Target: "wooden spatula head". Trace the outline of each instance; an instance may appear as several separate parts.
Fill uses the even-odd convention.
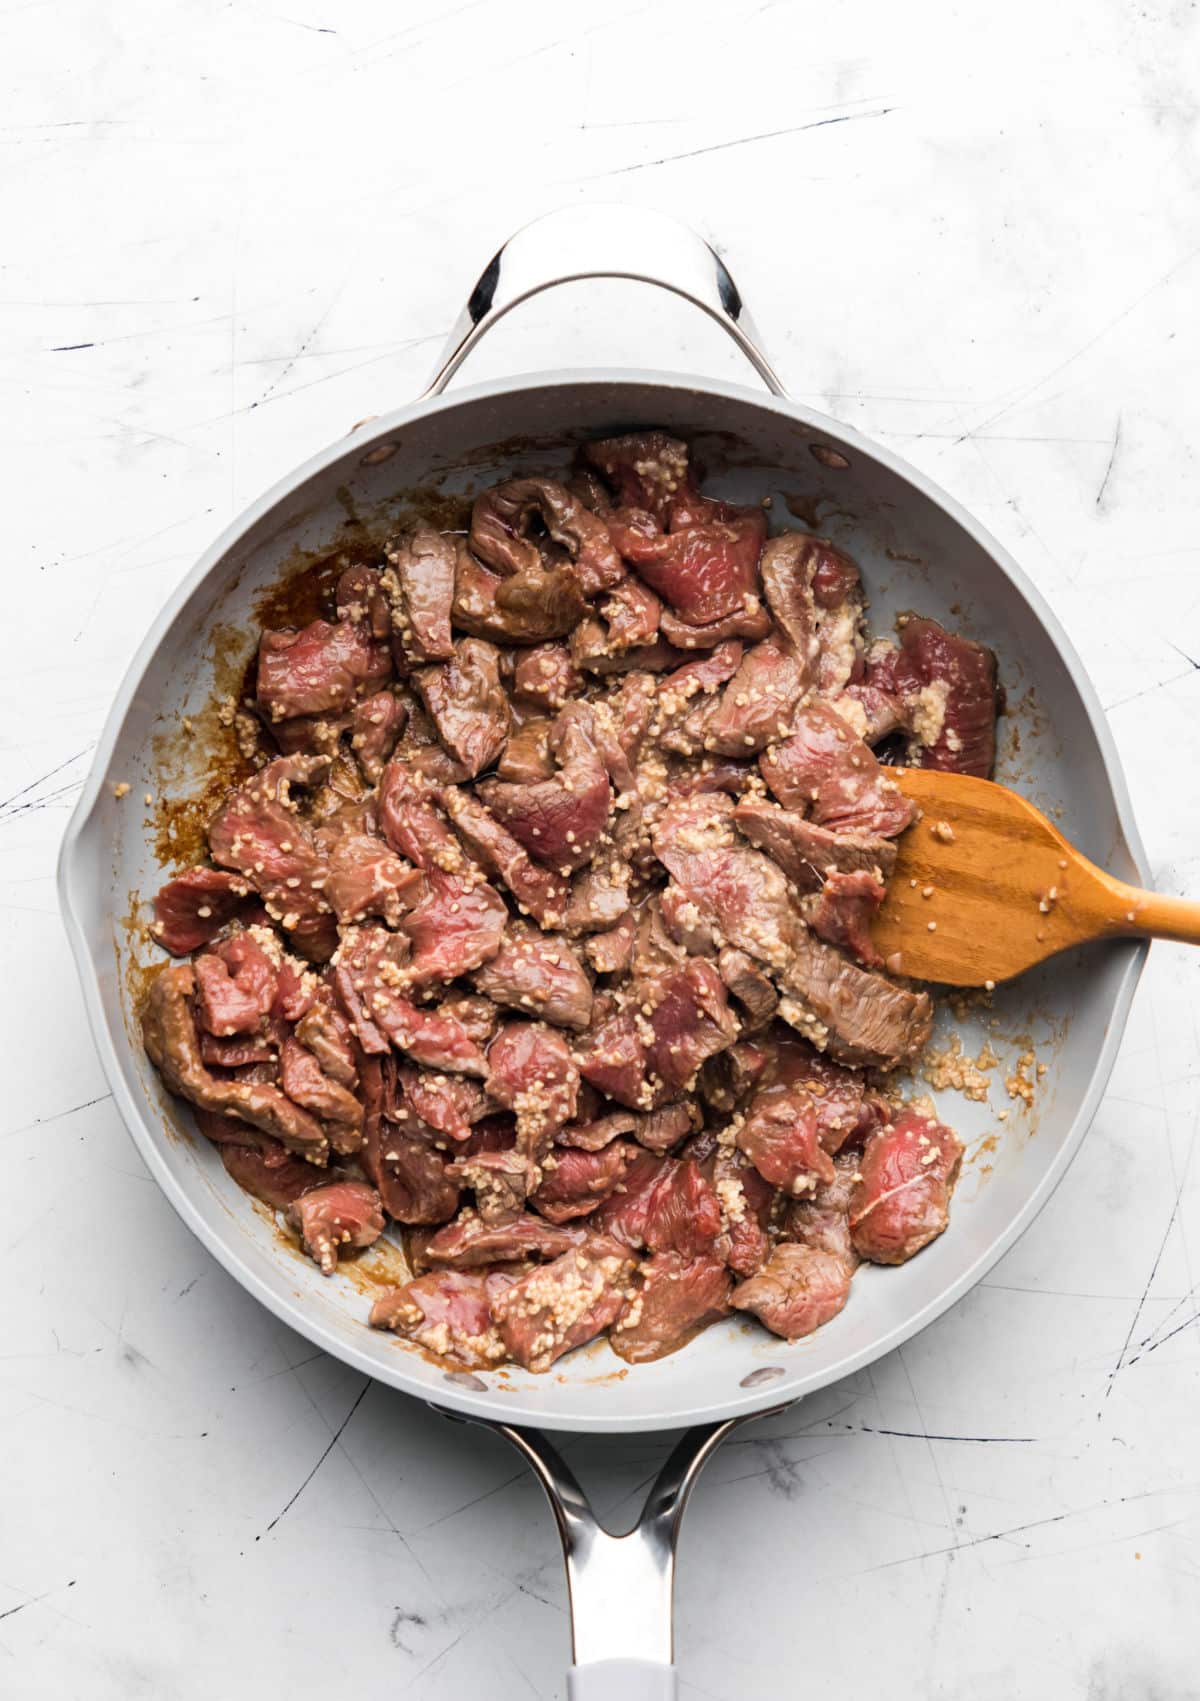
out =
[[[899,839],[897,866],[872,932],[877,947],[893,973],[960,986],[979,986],[1006,980],[1056,953],[1093,938],[1152,932],[1194,938],[1181,911],[1192,911],[1191,928],[1200,920],[1200,907],[1142,892],[1113,878],[1084,858],[1043,814],[1019,794],[987,780],[928,770],[896,770],[896,780],[922,813]],[[1162,925],[1162,906],[1169,906],[1170,925]]]

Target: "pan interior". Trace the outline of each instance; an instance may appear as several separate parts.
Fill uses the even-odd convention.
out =
[[[820,417],[733,387],[632,375],[579,374],[482,387],[387,416],[316,459],[268,496],[200,564],[134,663],[64,848],[64,896],[101,1054],[136,1141],[167,1194],[214,1253],[271,1308],[320,1345],[395,1386],[437,1402],[508,1421],[571,1429],[666,1428],[780,1402],[823,1386],[899,1344],[977,1280],[1044,1202],[1080,1139],[1107,1077],[1144,951],[1126,944],[1097,947],[1056,960],[956,1018],[943,1001],[938,1034],[957,1032],[973,1055],[987,1039],[1000,1058],[986,1104],[934,1092],[942,1114],[969,1148],[947,1234],[902,1269],[861,1269],[844,1313],[809,1339],[789,1346],[739,1317],[714,1327],[670,1359],[627,1370],[602,1342],[535,1378],[513,1367],[474,1377],[451,1376],[400,1342],[365,1327],[372,1277],[387,1255],[368,1254],[361,1267],[325,1280],[229,1178],[184,1105],[165,1094],[138,1045],[133,1007],[144,966],[155,958],[137,924],[164,875],[152,823],[136,803],[143,794],[185,796],[203,791],[204,748],[169,736],[183,716],[196,716],[248,659],[258,634],[254,601],[285,572],[363,534],[379,538],[413,516],[514,473],[566,467],[580,438],[658,425],[692,441],[710,492],[749,502],[769,497],[772,529],[817,529],[848,549],[864,571],[872,632],[884,635],[905,609],[928,614],[996,649],[1008,700],[997,777],[1034,799],[1089,856],[1121,877],[1139,879],[1137,842],[1122,821],[1123,789],[1094,699],[1062,637],[1003,552],[959,511],[891,457]],[[113,782],[132,788],[122,803],[112,798]]]

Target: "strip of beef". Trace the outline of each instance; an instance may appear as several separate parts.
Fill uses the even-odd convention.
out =
[[[362,1050],[373,1055],[386,1053],[391,1042],[425,1066],[481,1076],[487,1071],[484,1056],[462,1024],[442,1011],[416,1008],[401,992],[408,986],[408,939],[374,924],[346,929],[337,956],[334,985]]]
[[[282,954],[278,965],[276,995],[270,1015],[285,1022],[297,1023],[307,1014],[316,1000],[320,984],[314,971],[296,959],[286,954]]]
[[[489,1225],[467,1208],[451,1223],[439,1230],[425,1246],[423,1255],[427,1263],[461,1269],[474,1268],[495,1263],[520,1261],[528,1258],[555,1259],[583,1241],[584,1230],[557,1227],[537,1216],[525,1212],[504,1226]]]
[[[291,1204],[287,1212],[288,1222],[299,1234],[305,1250],[318,1264],[324,1276],[334,1274],[341,1251],[367,1248],[378,1239],[385,1226],[379,1195],[374,1188],[363,1182],[348,1180],[335,1182],[306,1192]]]
[[[631,873],[630,867],[616,856],[609,858],[602,854],[573,878],[563,920],[566,931],[573,936],[595,933],[608,934],[628,915]],[[591,948],[585,948],[591,961]]]
[[[743,757],[762,750],[790,733],[793,716],[808,688],[808,667],[791,645],[771,637],[747,650],[737,670],[715,702],[689,715],[686,726],[704,750],[731,757]]]
[[[631,965],[636,929],[636,919],[632,910],[626,909],[614,926],[592,934],[585,944],[584,951],[590,965],[597,974],[617,977],[625,974]],[[568,922],[572,918],[568,909]]]
[[[699,498],[685,511],[676,500],[669,516],[670,531],[662,531],[651,514],[635,508],[620,508],[608,517],[608,528],[619,551],[684,624],[694,629],[732,618],[753,623],[759,636],[763,635],[757,566],[767,526],[761,509],[740,509],[728,504]]]
[[[277,996],[277,977],[275,964],[252,933],[240,932],[197,957],[194,964],[197,992],[197,1017],[209,1034],[219,1037],[260,1033]]]
[[[604,520],[589,510],[567,487],[551,479],[525,478],[506,482],[484,492],[476,499],[471,515],[470,544],[477,557],[503,578],[555,564],[556,556],[545,541],[529,535],[535,517],[540,520],[550,543],[569,556],[582,590],[589,595],[619,582],[625,571]]]
[[[451,1364],[468,1369],[490,1368],[507,1354],[491,1319],[491,1299],[506,1287],[508,1279],[501,1272],[438,1270],[421,1276],[403,1286],[388,1290],[374,1302],[369,1321],[373,1327],[390,1329]]]
[[[926,1045],[932,1028],[933,1005],[927,992],[914,992],[887,979],[884,975],[851,963],[842,953],[804,930],[793,939],[793,949],[778,978],[784,995],[780,1005],[780,1016],[838,1063],[889,1070],[916,1056]]]
[[[545,1266],[535,1269],[492,1298],[492,1314],[508,1354],[526,1369],[544,1372],[566,1352],[594,1338],[613,1323],[624,1307],[634,1263],[621,1245],[602,1236],[595,1236]]]
[[[693,490],[687,443],[659,431],[649,431],[595,441],[584,446],[583,455],[588,465],[595,468],[613,488],[618,505],[646,510],[660,525],[665,525],[671,505],[680,493]],[[593,502],[599,495],[593,490]]]
[[[543,928],[554,929],[562,926],[569,899],[569,888],[564,878],[546,868],[534,864],[523,846],[479,800],[465,789],[447,788],[441,794],[445,809],[465,847],[491,875],[504,883],[513,895],[522,914],[530,914]]]
[[[723,1209],[725,1229],[722,1245],[726,1263],[735,1274],[744,1278],[756,1273],[768,1256],[771,1244],[769,1232],[780,1196],[774,1185],[767,1181],[742,1153],[718,1142],[710,1163],[701,1165],[705,1174],[711,1166],[713,1186]]]
[[[242,1189],[274,1209],[285,1210],[306,1192],[324,1186],[324,1174],[312,1165],[291,1155],[281,1143],[263,1134],[257,1147],[231,1140],[220,1144],[221,1159],[227,1172]],[[232,1128],[244,1137],[245,1125],[225,1118]],[[207,1113],[197,1111],[197,1121]]]
[[[536,710],[559,710],[581,693],[582,683],[567,647],[562,643],[552,644],[547,643],[526,651],[516,662],[514,672],[514,696],[517,701]]]
[[[854,734],[841,714],[829,704],[817,701],[795,715],[793,736],[764,753],[759,767],[768,786],[785,808],[806,811],[818,823],[839,832],[858,832],[893,837],[909,825],[914,815],[913,806],[879,764],[870,748]]]
[[[381,691],[355,704],[351,720],[351,747],[368,785],[376,785],[404,729],[409,711],[407,702],[390,691]]]
[[[565,938],[517,923],[511,923],[496,955],[473,975],[473,985],[498,1004],[518,1009],[562,1027],[583,1030],[590,1024],[593,1001],[592,987],[576,954]]]
[[[458,1158],[449,1167],[449,1173],[457,1182],[473,1191],[476,1209],[481,1219],[491,1227],[506,1227],[521,1213],[533,1178],[529,1159],[513,1147],[498,1150],[487,1149]]]
[[[412,680],[433,722],[442,745],[462,767],[465,778],[472,778],[495,762],[507,739],[510,722],[510,707],[499,678],[499,653],[493,645],[473,637],[456,642],[451,660],[415,671]]]
[[[333,1149],[343,1155],[357,1151],[362,1144],[363,1106],[348,1088],[325,1074],[317,1058],[294,1037],[290,1036],[282,1042],[279,1056],[280,1084],[289,1098],[316,1117],[326,1129]]]
[[[612,1327],[609,1339],[613,1351],[628,1363],[647,1363],[679,1349],[709,1324],[728,1314],[733,1284],[723,1260],[710,1254],[691,1260],[669,1251],[656,1253],[640,1267],[640,1285]]]
[[[549,1149],[553,1136],[575,1116],[580,1072],[561,1033],[543,1023],[514,1021],[503,1024],[487,1049],[487,1091],[499,1105],[517,1114],[517,1150],[530,1161],[532,1186],[538,1184],[535,1172]]]
[[[588,1152],[598,1152],[622,1135],[634,1132],[641,1120],[638,1116],[628,1111],[615,1111],[594,1118],[585,1122],[575,1122],[563,1128],[555,1139],[558,1145],[575,1148]]]
[[[189,964],[162,967],[152,982],[142,1016],[143,1046],[170,1091],[198,1106],[237,1119],[272,1136],[313,1163],[326,1163],[329,1143],[319,1123],[272,1084],[237,1078],[217,1078],[203,1065],[191,1005],[196,975]]]
[[[362,1157],[363,1168],[378,1190],[387,1216],[409,1225],[442,1224],[452,1219],[460,1204],[460,1186],[451,1169],[433,1143],[432,1131],[422,1127],[401,1128],[373,1115],[368,1107]]]
[[[757,1093],[744,1119],[736,1129],[736,1144],[767,1182],[795,1196],[813,1192],[820,1183],[832,1181],[835,1173],[832,1162],[820,1142],[816,1107],[813,1095],[803,1087],[778,1085]]]
[[[439,868],[446,872],[465,872],[469,865],[461,846],[436,804],[435,795],[428,784],[408,769],[402,761],[394,759],[386,765],[380,784],[378,796],[379,825],[388,844],[399,854],[420,869]]]
[[[340,923],[360,921],[368,916],[378,916],[394,929],[424,889],[421,875],[393,852],[384,841],[372,834],[348,832],[336,835],[328,854],[328,872],[324,891]]]
[[[808,924],[817,935],[829,943],[849,951],[862,963],[870,967],[882,967],[883,961],[870,936],[870,924],[884,900],[887,889],[873,873],[862,870],[855,873],[834,873],[828,876],[820,892],[806,902],[804,912]]]
[[[643,1036],[651,1080],[660,1080],[670,1093],[692,1088],[696,1074],[706,1059],[730,1045],[738,1037],[739,1023],[729,1007],[724,985],[716,969],[708,962],[694,959],[635,991],[641,1023],[649,1022],[650,1034]]]
[[[336,926],[324,893],[329,866],[317,843],[313,829],[300,815],[291,787],[310,787],[326,777],[330,767],[329,758],[294,756],[274,760],[227,795],[208,826],[210,847],[215,862],[236,871],[258,891],[270,916],[281,924],[300,953],[316,961],[325,961],[337,946]]]
[[[693,1107],[686,1102],[664,1106],[660,1109],[635,1116],[632,1132],[640,1145],[653,1152],[667,1153],[692,1132],[695,1125]]]
[[[150,929],[157,943],[173,955],[185,956],[211,941],[253,901],[253,888],[241,876],[221,870],[200,866],[187,870],[162,887],[154,900],[155,919]]]
[[[710,654],[685,662],[662,681],[650,730],[651,736],[667,748],[685,754],[697,753],[702,747],[702,739],[687,727],[693,716],[711,705],[695,701],[700,697],[715,701],[718,690],[734,677],[742,662],[743,645],[735,638],[716,646]]]
[[[416,664],[449,659],[454,653],[451,618],[455,581],[456,545],[454,540],[423,526],[410,534],[391,539],[385,547],[386,568],[381,579],[389,597],[398,663]]]
[[[759,1054],[753,1068],[743,1068],[742,1097],[747,1090],[777,1086],[800,1086],[810,1094],[816,1109],[818,1133],[823,1148],[834,1155],[844,1146],[857,1145],[891,1117],[887,1105],[877,1092],[869,1090],[862,1071],[842,1067],[821,1055],[806,1041],[780,1023],[754,1047]],[[748,1052],[751,1048],[742,1046],[739,1051]]]
[[[531,1207],[552,1223],[559,1224],[590,1215],[615,1190],[636,1150],[625,1140],[617,1140],[594,1152],[561,1146],[543,1160],[543,1179],[530,1200]]]
[[[760,1271],[734,1289],[731,1304],[736,1309],[752,1312],[771,1331],[789,1341],[802,1338],[836,1317],[844,1306],[849,1293],[852,1272],[842,1259],[817,1246],[787,1242],[777,1245]]]
[[[420,1069],[402,1061],[395,1066],[391,1103],[386,1105],[388,1117],[401,1125],[418,1122],[458,1143],[466,1142],[470,1137],[473,1125],[488,1116],[493,1106],[484,1088],[476,1081],[464,1076]],[[389,1084],[385,1065],[385,1095]]]
[[[876,834],[835,832],[806,819],[804,815],[762,798],[749,798],[737,804],[732,817],[737,828],[750,843],[766,852],[801,893],[818,891],[826,878],[836,873],[849,874],[864,871],[886,881],[895,866],[897,851],[895,843]]]
[[[333,623],[318,618],[301,630],[264,630],[260,641],[256,687],[257,703],[269,722],[276,723],[297,716],[318,716],[347,710],[358,695],[370,694],[389,680],[392,662],[384,633],[375,631],[377,610],[355,599],[346,604],[346,616]],[[378,576],[369,568],[358,569],[376,582]]]
[[[499,779],[518,784],[530,784],[552,777],[555,770],[554,760],[550,752],[550,738],[554,723],[550,718],[535,717],[522,723],[511,731],[503,753],[497,765],[496,774]]]
[[[547,567],[529,564],[507,578],[491,571],[476,558],[466,539],[460,539],[456,555],[453,624],[474,636],[503,644],[532,645],[564,637],[575,630],[589,608],[574,567],[568,564]]]
[[[199,1036],[200,1059],[207,1065],[227,1069],[238,1069],[252,1064],[271,1063],[277,1058],[278,1035],[272,1031],[256,1036],[238,1036],[219,1038],[201,1029]]]
[[[743,1035],[754,1034],[770,1024],[778,1007],[778,996],[771,981],[745,952],[728,947],[720,951],[718,958],[718,971],[728,991],[745,1012],[740,1021],[740,1030]]]
[[[480,876],[465,877],[431,869],[421,877],[424,893],[400,923],[400,930],[410,943],[411,955],[405,971],[409,986],[420,989],[467,975],[494,957],[500,948],[509,914],[499,894]]]
[[[296,1022],[295,1036],[315,1057],[327,1076],[346,1087],[353,1088],[359,1083],[349,1022],[333,1002],[328,990],[324,989],[322,998],[311,1005]]]
[[[995,759],[995,723],[998,710],[998,678],[995,654],[984,645],[946,631],[934,620],[913,618],[902,629],[900,675],[904,688],[907,724],[911,733],[906,757],[915,766],[990,777]]]
[[[877,1131],[866,1142],[859,1165],[860,1179],[850,1199],[850,1228],[855,1248],[862,1257],[883,1264],[902,1264],[944,1231],[948,1221],[950,1196],[960,1168],[963,1148],[954,1132],[917,1107],[907,1107],[892,1124]]]
[[[554,869],[564,878],[589,862],[608,818],[611,796],[608,776],[585,721],[568,708],[560,716],[550,743],[561,768],[553,778],[527,785],[515,785],[497,780],[482,782],[477,790],[483,802],[535,860]]]

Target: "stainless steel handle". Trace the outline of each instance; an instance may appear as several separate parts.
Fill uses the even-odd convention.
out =
[[[430,383],[420,399],[438,396],[481,338],[514,307],[545,290],[567,282],[604,278],[622,278],[651,284],[680,295],[705,312],[727,332],[775,395],[785,395],[784,388],[762,348],[758,333],[724,262],[698,233],[668,215],[649,208],[603,203],[559,209],[525,225],[498,250],[479,278],[449,336]]]
[[[701,1470],[724,1438],[742,1423],[786,1409],[786,1405],[685,1431],[651,1487],[636,1525],[624,1535],[615,1535],[598,1520],[574,1473],[544,1433],[442,1412],[456,1421],[478,1422],[496,1431],[521,1452],[540,1481],[554,1514],[567,1566],[574,1663],[569,1674],[568,1701],[674,1701],[677,1691],[674,1665],[673,1608],[674,1562],[680,1527],[690,1495]]]

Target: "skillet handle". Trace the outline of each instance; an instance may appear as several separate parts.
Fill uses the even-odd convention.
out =
[[[568,1701],[675,1701],[677,1690],[673,1632],[673,1586],[675,1553],[682,1520],[695,1480],[722,1440],[741,1423],[786,1409],[786,1405],[690,1429],[683,1434],[651,1487],[637,1523],[625,1535],[613,1535],[596,1517],[574,1473],[544,1433],[441,1410],[454,1421],[476,1421],[498,1432],[525,1457],[542,1485],[556,1521],[567,1567],[574,1662],[568,1673]]]
[[[762,348],[758,333],[724,262],[698,233],[668,215],[649,208],[595,202],[550,212],[518,230],[496,253],[479,278],[453,328],[422,400],[441,394],[466,357],[487,332],[514,307],[543,291],[566,282],[603,278],[622,278],[648,283],[680,295],[705,312],[729,334],[775,396],[786,392]]]

